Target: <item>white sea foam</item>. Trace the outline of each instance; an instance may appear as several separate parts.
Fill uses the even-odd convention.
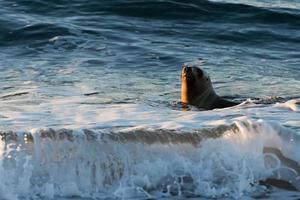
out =
[[[75,196],[97,198],[103,197],[142,198],[169,196],[194,196],[242,198],[265,194],[265,187],[258,184],[259,180],[274,177],[293,182],[295,187],[300,188],[297,180],[293,179],[294,172],[272,154],[263,152],[265,147],[277,148],[286,156],[300,163],[298,138],[300,128],[298,100],[294,99],[284,103],[272,104],[255,104],[250,99],[235,107],[205,111],[200,111],[194,108],[190,111],[184,112],[175,107],[153,106],[143,103],[120,103],[108,104],[111,100],[83,94],[96,92],[89,84],[78,84],[72,90],[64,85],[50,98],[44,96],[53,95],[53,89],[37,88],[20,97],[7,98],[0,102],[0,123],[1,131],[18,131],[18,139],[10,132],[11,139],[7,138],[0,141],[0,179],[0,199],[19,199],[23,197],[44,198],[70,197]],[[228,127],[234,123],[237,129],[228,129],[222,131],[208,132],[211,137],[199,138],[205,128]],[[46,137],[40,128],[56,128],[55,132]],[[190,134],[197,132],[194,138],[182,137],[182,134]],[[112,132],[122,136],[112,139],[108,137]],[[124,132],[133,134],[124,140]],[[73,131],[63,130],[59,131],[60,127],[75,130]],[[95,132],[86,134],[85,129]],[[22,136],[26,131],[27,137]]]
[[[179,110],[173,110],[168,107],[155,107],[144,104],[102,104],[98,97],[80,95],[66,98],[64,97],[54,99],[50,101],[42,102],[37,101],[31,102],[30,97],[27,99],[0,102],[1,115],[6,116],[0,118],[1,130],[29,130],[35,128],[49,127],[58,128],[70,128],[74,129],[83,128],[89,128],[123,126],[140,126],[170,129],[196,129],[205,126],[209,126],[232,123],[235,120],[246,115],[249,118],[257,119],[262,118],[266,120],[274,120],[281,124],[291,126],[298,129],[300,127],[298,107],[298,100],[291,100],[284,103],[272,105],[254,104],[248,101],[235,107],[223,109],[219,109],[212,111],[200,111],[195,110],[186,112]],[[295,112],[286,111],[286,108],[288,108]],[[28,102],[25,106],[24,101]]]
[[[231,0],[210,0],[216,2],[234,3],[250,5],[254,6],[272,8],[283,8],[298,9],[300,8],[300,4],[298,1],[288,0],[285,1],[279,0],[268,1],[264,0],[250,0],[252,1],[246,0],[237,0],[239,1]]]
[[[276,102],[275,107],[277,107],[287,108],[295,112],[300,112],[300,99],[293,99],[291,100],[290,100],[284,103],[277,103]]]
[[[208,134],[204,132],[198,132],[199,137],[204,136],[197,144],[186,138],[193,132],[177,135],[181,132],[171,132],[163,131],[157,135],[158,130],[153,130],[151,135],[144,129],[132,131],[111,133],[103,131],[79,130],[75,131],[67,130],[33,130],[27,133],[5,133],[0,143],[1,150],[0,169],[1,182],[0,189],[1,199],[13,199],[25,197],[46,198],[79,196],[96,198],[104,197],[137,198],[172,196],[184,196],[229,197],[237,199],[249,196],[256,196],[264,193],[265,187],[258,184],[258,180],[263,180],[269,177],[278,176],[285,181],[293,178],[284,172],[284,163],[276,162],[276,155],[270,158],[270,153],[263,154],[264,146],[273,147],[281,150],[284,155],[299,162],[300,158],[295,152],[299,152],[299,139],[294,131],[283,127],[276,123],[257,120],[244,119],[236,121],[234,126],[223,130],[220,135],[216,129]],[[295,185],[300,185],[298,180]]]

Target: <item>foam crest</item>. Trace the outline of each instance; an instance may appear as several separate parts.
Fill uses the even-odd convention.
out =
[[[43,198],[70,197],[74,196],[96,198],[110,197],[129,198],[154,198],[166,196],[196,197],[203,196],[214,198],[228,197],[237,199],[242,197],[265,194],[266,188],[258,182],[273,177],[289,181],[293,175],[287,166],[273,152],[264,152],[265,146],[279,149],[285,155],[299,163],[300,159],[289,152],[299,152],[299,141],[294,132],[277,124],[262,121],[240,120],[231,125],[185,132],[181,131],[140,129],[123,131],[103,130],[99,131],[86,129],[78,130],[63,129],[57,130],[50,129],[40,130],[34,130],[25,133],[7,132],[1,132],[0,151],[0,172],[1,180],[0,189],[1,199],[16,199],[24,197]]]
[[[277,107],[287,108],[290,109],[292,111],[296,112],[300,112],[300,99],[294,99],[287,101],[283,103],[278,103],[274,105]]]

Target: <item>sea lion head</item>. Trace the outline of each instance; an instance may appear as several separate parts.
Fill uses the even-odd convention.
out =
[[[181,88],[181,102],[185,104],[195,105],[196,106],[206,108],[210,106],[209,103],[214,100],[214,99],[216,95],[213,89],[213,87],[210,78],[206,72],[204,70],[197,67],[192,66],[184,65],[182,69],[181,76],[182,87]]]

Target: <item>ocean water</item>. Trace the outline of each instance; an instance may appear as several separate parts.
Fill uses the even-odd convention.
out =
[[[55,0],[51,1],[33,0],[0,1],[0,199],[135,199],[248,199],[300,199],[300,192],[287,190],[260,183],[270,177],[291,182],[296,189],[300,190],[299,171],[290,168],[275,154],[263,151],[267,147],[280,150],[285,157],[300,164],[300,2],[295,0],[238,0],[188,1],[166,0],[121,0],[111,1]],[[215,89],[219,95],[242,103],[236,107],[206,111],[192,107],[187,111],[182,111],[180,104],[180,71],[184,63],[198,65],[210,75]]]

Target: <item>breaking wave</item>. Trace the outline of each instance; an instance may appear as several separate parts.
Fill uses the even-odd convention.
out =
[[[297,189],[300,185],[299,180],[295,178],[295,169],[289,165],[285,165],[275,153],[265,151],[265,147],[281,150],[282,154],[298,162],[300,158],[295,152],[299,152],[299,137],[291,130],[270,122],[258,121],[238,121],[231,125],[185,132],[181,131],[162,130],[133,129],[120,131],[104,130],[90,130],[86,129],[78,130],[63,129],[57,130],[49,129],[33,130],[29,132],[2,132],[0,144],[0,176],[1,180],[0,189],[1,198],[8,199],[27,197],[52,198],[57,197],[85,197],[100,198],[109,197],[132,198],[141,198],[175,196],[194,197],[203,196],[217,198],[224,197],[239,198],[243,196],[264,196],[269,188],[260,182],[270,178],[274,178],[291,182]]]

